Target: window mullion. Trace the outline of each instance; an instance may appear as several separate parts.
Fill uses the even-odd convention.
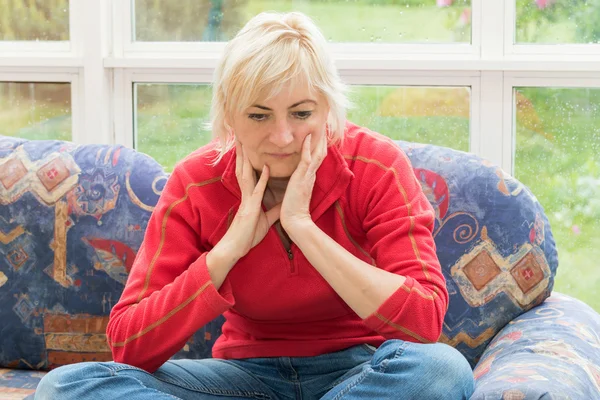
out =
[[[78,111],[81,115],[74,117],[74,121],[83,121],[80,125],[73,124],[74,136],[82,143],[100,143],[109,144],[114,142],[111,118],[111,99],[110,82],[112,78],[112,71],[104,68],[104,58],[108,56],[108,49],[110,38],[110,4],[106,1],[71,0],[70,5],[73,19],[77,25],[73,27],[74,35],[78,39],[73,43],[76,45],[75,52],[84,61],[79,82],[81,86]],[[82,128],[82,132],[75,131]]]

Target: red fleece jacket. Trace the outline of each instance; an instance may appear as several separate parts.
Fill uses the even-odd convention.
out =
[[[370,316],[363,320],[354,313],[310,264],[293,243],[291,254],[287,253],[275,228],[233,268],[218,291],[211,282],[205,260],[206,253],[223,237],[240,203],[240,192],[235,175],[235,150],[230,151],[216,167],[210,164],[214,144],[200,148],[179,163],[170,177],[146,228],[145,236],[120,299],[111,312],[107,335],[115,361],[154,371],[177,352],[197,330],[222,313],[227,319],[213,348],[213,357],[235,358],[318,355],[365,343],[377,346],[387,339],[397,338],[417,342],[435,342],[440,336],[448,301],[448,295],[433,241],[434,212],[414,174],[408,158],[396,144],[386,137],[349,123],[343,144],[338,147],[332,146],[318,171],[310,207],[312,217],[318,227],[358,258],[390,272],[406,276],[406,282]]]

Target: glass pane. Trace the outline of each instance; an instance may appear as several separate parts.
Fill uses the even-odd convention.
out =
[[[69,83],[30,83],[0,82],[0,135],[13,136],[29,139],[46,139],[71,140],[72,136],[71,105],[71,88]]]
[[[600,43],[600,2],[585,0],[516,0],[516,43],[550,44]]]
[[[135,0],[133,41],[227,41],[252,17],[262,11],[301,11],[312,17],[330,41],[339,42],[374,42],[381,43],[416,42],[437,43],[460,42],[471,43],[471,0],[269,0],[220,0],[202,1],[188,0],[175,2],[147,0]]]
[[[555,290],[575,296],[600,311],[599,287],[600,283],[600,169],[600,89],[517,88],[514,94],[516,105],[516,177],[530,188],[543,206],[548,216],[558,249],[559,265]]]
[[[69,40],[69,0],[44,0],[40,1],[18,0],[0,0],[0,40],[13,41],[65,41]]]
[[[465,151],[469,151],[470,127],[470,88],[464,87],[417,87],[371,86],[354,86],[350,97],[355,106],[348,113],[348,119],[355,123],[385,135],[391,138],[413,142],[439,145]]]
[[[134,89],[136,106],[134,116],[136,123],[135,137],[136,149],[153,157],[170,172],[177,161],[183,158],[196,149],[209,142],[212,138],[210,132],[204,128],[204,124],[209,122],[209,115],[212,92],[210,85],[194,84],[135,84]]]
[[[395,139],[424,143],[437,144],[465,151],[469,150],[470,89],[463,87],[404,87],[382,86],[354,86],[350,97],[357,106],[347,114],[349,120]],[[197,148],[211,141],[211,136],[204,126],[209,120],[209,112],[212,93],[210,85],[190,84],[135,84],[136,109],[135,113],[136,129],[135,133],[136,149],[152,156],[168,170],[172,170],[175,163]]]

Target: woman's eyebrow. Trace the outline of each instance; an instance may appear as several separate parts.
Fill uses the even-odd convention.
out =
[[[313,100],[309,99],[305,99],[290,106],[289,108],[293,108],[304,103],[310,102],[316,104],[317,104],[317,102]],[[250,107],[254,107],[262,109],[268,111],[272,111],[272,109],[268,108],[268,107],[257,104],[255,104]]]

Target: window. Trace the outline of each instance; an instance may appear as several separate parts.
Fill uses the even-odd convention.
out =
[[[395,139],[423,143],[430,143],[454,148],[465,151],[469,151],[470,89],[465,87],[414,87],[361,85],[352,87],[350,96],[355,106],[348,114],[349,120]],[[197,148],[208,143],[213,138],[204,125],[209,122],[209,112],[212,92],[209,85],[199,84],[161,84],[135,83],[135,147],[159,161],[166,169],[171,171],[177,161],[181,159]]]
[[[28,139],[48,139],[71,140],[71,88],[69,83],[34,83],[12,82],[0,82],[0,130],[0,134],[20,137]]]
[[[212,91],[208,85],[190,84],[135,84],[135,121],[136,129],[134,133],[136,146],[138,150],[150,155],[171,172],[175,164],[194,150],[208,143],[211,139],[211,135],[203,125],[208,122]]]
[[[251,16],[263,11],[301,11],[313,17],[330,41],[339,42],[368,42],[379,43],[414,42],[434,43],[471,42],[470,20],[471,16],[470,0],[431,0],[360,0],[336,1],[274,0],[216,0],[204,1],[158,2],[151,0],[135,0],[133,41],[225,41],[231,38]]]
[[[0,40],[11,41],[65,41],[69,40],[69,0],[39,1],[7,0],[2,0],[0,3]]]
[[[225,43],[248,19],[261,11],[302,11],[314,18],[325,34],[342,78],[352,87],[351,99],[356,106],[348,112],[350,120],[396,139],[440,145],[476,153],[514,175],[531,188],[547,211],[558,243],[560,263],[556,289],[586,300],[600,311],[593,261],[599,258],[597,202],[599,172],[598,108],[600,104],[600,0],[186,0],[176,1],[138,0],[89,1],[47,0],[0,0],[0,134],[33,138],[70,139],[78,143],[119,143],[150,154],[169,171],[177,161],[212,138],[203,125],[208,122],[211,77]]]
[[[556,44],[579,43],[600,43],[600,3],[595,1],[577,0],[564,1],[550,0],[515,0],[517,5],[516,26],[516,39],[518,43]]]
[[[598,286],[600,282],[600,272],[597,267],[597,261],[600,257],[600,162],[600,89],[517,87],[514,92],[516,111],[516,139],[515,176],[530,188],[543,206],[550,221],[553,234],[558,247],[559,263],[556,290],[574,295],[599,310]]]
[[[400,140],[440,145],[465,151],[469,151],[470,126],[470,89],[463,87],[429,87],[363,86],[353,87],[351,97],[355,107],[348,112],[348,119],[357,124],[366,127],[396,140]]]

